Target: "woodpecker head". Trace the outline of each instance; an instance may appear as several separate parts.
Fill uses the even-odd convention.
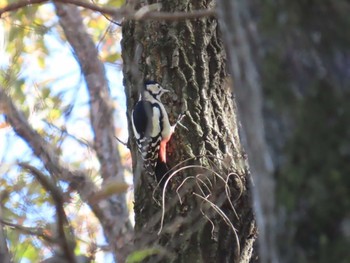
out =
[[[153,98],[159,101],[160,101],[161,96],[165,93],[170,91],[161,87],[157,82],[153,81],[146,81],[145,84],[143,95],[144,98],[149,99]]]

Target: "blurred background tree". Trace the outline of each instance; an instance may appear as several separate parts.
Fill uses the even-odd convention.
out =
[[[347,16],[350,6],[348,1],[258,1],[218,1],[223,32],[232,72],[237,103],[243,128],[243,145],[247,152],[255,186],[255,201],[258,205],[256,211],[258,224],[260,228],[260,247],[264,248],[261,255],[270,262],[348,262],[350,257],[349,250],[349,209],[350,183],[348,172],[350,165],[348,108],[349,87],[349,37],[344,33],[349,26],[350,21]]]
[[[350,94],[350,77],[349,64],[350,38],[345,32],[350,25],[350,21],[346,14],[350,9],[350,3],[346,1],[329,1],[280,1],[276,3],[265,1],[262,10],[263,15],[259,27],[265,47],[264,59],[261,65],[263,91],[265,96],[264,111],[267,140],[274,160],[276,185],[277,215],[279,224],[278,241],[281,258],[285,262],[348,262],[350,257],[349,247],[350,243],[350,213],[350,177],[348,176],[350,167],[349,120],[350,109],[348,101]]]

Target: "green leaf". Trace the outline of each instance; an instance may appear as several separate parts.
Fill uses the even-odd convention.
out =
[[[23,254],[23,258],[25,258],[31,261],[32,262],[37,262],[39,258],[39,254],[37,249],[32,244],[28,242],[27,244],[28,244],[27,248]]]
[[[161,253],[160,249],[156,248],[148,248],[150,249],[139,250],[132,253],[127,257],[126,262],[127,263],[137,263],[141,262],[148,257],[154,255],[159,254]]]
[[[113,53],[105,57],[105,62],[114,63],[116,61],[121,59],[121,55],[118,51],[117,53]]]
[[[60,109],[54,109],[56,108],[52,109],[51,109],[48,116],[49,120],[52,121],[56,120],[61,117],[62,114]]]
[[[25,258],[29,260],[31,262],[38,262],[39,260],[39,252],[37,248],[33,245],[32,241],[30,241],[27,239],[23,242],[18,242],[16,243],[16,247],[13,252],[15,258],[14,261],[17,262],[21,262],[22,259]]]
[[[125,0],[109,0],[106,5],[110,7],[114,7],[118,8],[125,4]]]

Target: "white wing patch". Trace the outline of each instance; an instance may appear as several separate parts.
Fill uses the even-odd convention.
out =
[[[153,112],[152,117],[152,127],[150,136],[153,137],[155,137],[159,135],[161,131],[160,124],[160,118],[161,114],[159,108],[157,107],[152,107]]]

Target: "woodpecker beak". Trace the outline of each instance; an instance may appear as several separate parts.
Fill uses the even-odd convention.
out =
[[[163,88],[162,87],[162,92],[165,93],[169,92],[171,91]]]

